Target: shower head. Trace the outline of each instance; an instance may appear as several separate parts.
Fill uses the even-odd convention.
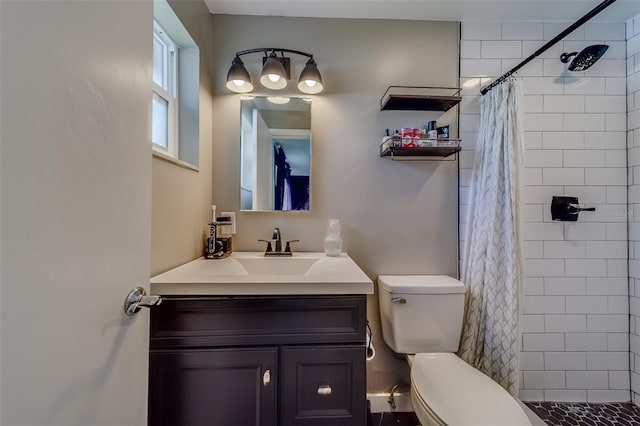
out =
[[[610,47],[607,45],[592,45],[586,47],[580,52],[563,53],[560,58],[561,62],[568,63],[571,59],[571,57],[577,55],[571,62],[568,67],[568,71],[582,71],[587,69],[600,59],[600,58],[606,51]]]

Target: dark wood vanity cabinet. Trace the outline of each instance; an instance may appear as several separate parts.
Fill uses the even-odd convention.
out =
[[[227,297],[164,297],[162,304],[151,310],[149,393],[149,426],[200,426],[290,426],[364,426],[366,421],[365,340],[366,316],[366,296],[362,295],[345,296]]]

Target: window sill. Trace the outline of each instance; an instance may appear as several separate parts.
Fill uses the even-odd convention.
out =
[[[173,157],[169,155],[155,149],[152,149],[153,156],[174,164],[180,167],[199,172],[199,167]]]

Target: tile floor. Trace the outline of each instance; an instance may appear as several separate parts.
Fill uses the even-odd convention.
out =
[[[417,418],[413,412],[388,412],[384,413],[370,413],[369,416],[367,426],[419,426],[420,424]]]
[[[526,402],[526,405],[540,417],[548,426],[640,426],[640,408],[631,403],[607,403],[603,404],[577,403],[535,402]]]
[[[600,404],[578,403],[536,402],[529,402],[525,404],[549,426],[640,426],[640,407],[636,406],[631,403],[612,403]],[[419,422],[414,413],[370,413],[367,426],[418,426]]]

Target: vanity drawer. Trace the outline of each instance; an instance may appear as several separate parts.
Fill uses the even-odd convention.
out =
[[[163,302],[151,310],[150,341],[151,349],[171,347],[202,347],[256,345],[267,344],[352,343],[365,343],[366,307],[366,295],[353,295],[353,296],[269,297],[163,297]]]
[[[366,424],[366,411],[365,346],[328,347],[282,347],[282,368],[281,425],[286,426],[350,426]]]

